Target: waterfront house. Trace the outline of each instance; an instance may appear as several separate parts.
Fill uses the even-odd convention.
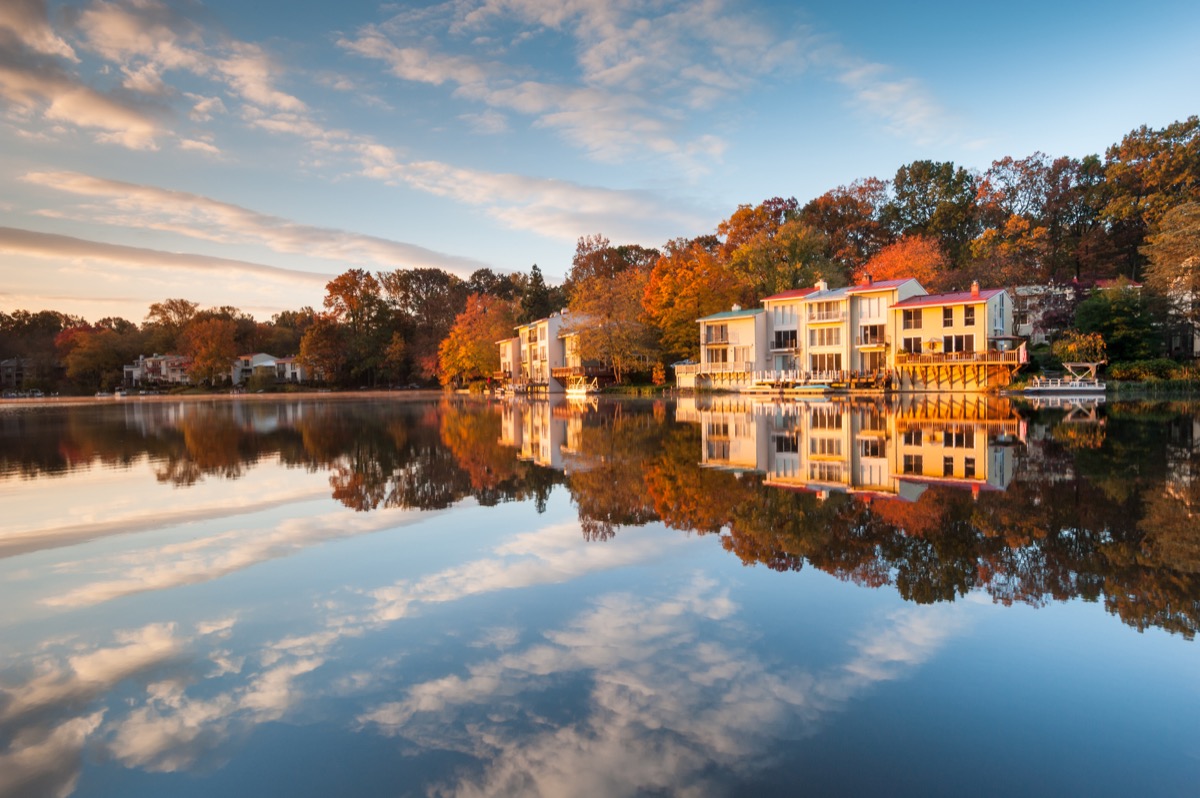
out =
[[[914,279],[875,281],[868,277],[856,285],[833,289],[821,280],[814,287],[783,292],[763,299],[764,308],[736,308],[699,319],[701,362],[675,366],[678,388],[710,388],[740,391],[785,390],[903,391],[985,390],[1005,385],[1024,361],[1025,351],[1012,336],[1012,302],[1003,289],[980,290],[977,283],[967,292],[931,295]]]
[[[237,387],[243,384],[257,373],[269,374],[273,381],[277,372],[277,358],[271,355],[262,352],[250,354],[240,355],[233,363],[230,371],[232,384]]]

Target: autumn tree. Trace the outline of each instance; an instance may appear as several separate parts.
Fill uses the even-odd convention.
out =
[[[172,353],[181,351],[183,330],[196,314],[199,304],[180,298],[174,298],[151,304],[143,325],[148,328],[150,348],[159,353]]]
[[[650,273],[643,297],[643,306],[648,317],[659,331],[661,344],[669,359],[697,359],[699,355],[699,337],[696,320],[704,316],[727,309],[735,303],[748,301],[748,286],[741,277],[721,264],[717,256],[718,242],[713,236],[691,239],[677,239],[668,243]]]
[[[1068,330],[1055,341],[1052,347],[1052,352],[1056,358],[1065,363],[1087,363],[1102,362],[1106,360],[1107,349],[1103,336],[1096,332],[1084,333],[1077,330]]]
[[[423,379],[433,379],[438,373],[438,348],[451,329],[458,314],[465,309],[468,293],[464,280],[439,269],[422,268],[387,272],[379,275],[385,301],[392,314],[393,330],[401,332],[406,342],[407,354],[413,373]]]
[[[475,380],[489,378],[501,365],[496,341],[510,337],[516,322],[511,302],[485,295],[473,294],[468,299],[466,309],[456,317],[455,323],[439,348],[439,379],[443,385],[458,385]]]
[[[1200,335],[1200,203],[1192,202],[1174,208],[1163,215],[1155,232],[1147,238],[1147,243],[1142,250],[1149,260],[1145,276],[1147,287],[1166,298],[1169,315],[1193,336]]]
[[[331,314],[321,314],[316,317],[306,330],[300,342],[298,361],[320,381],[337,382],[342,379],[347,357],[347,336],[345,330]]]
[[[1147,232],[1156,228],[1160,220],[1173,208],[1184,203],[1200,201],[1200,117],[1192,116],[1157,130],[1144,125],[1126,135],[1120,142],[1109,147],[1105,156],[1105,194],[1107,200],[1101,211],[1101,218],[1108,226],[1117,246],[1125,256],[1128,276],[1135,277],[1139,265],[1138,252]]]
[[[647,365],[657,351],[654,335],[643,308],[643,299],[652,263],[640,255],[632,263],[614,248],[608,246],[607,238],[581,239],[571,277],[570,318],[566,326],[567,331],[579,333],[579,353],[583,359],[604,363],[613,369],[615,379],[620,383],[630,371]]]
[[[893,198],[882,211],[882,218],[896,235],[924,234],[936,237],[955,268],[965,265],[969,254],[969,244],[979,230],[976,208],[977,185],[975,177],[968,171],[949,162],[919,160],[899,168],[893,180]]]
[[[949,285],[954,277],[949,270],[949,261],[937,240],[931,236],[917,234],[903,237],[894,243],[887,245],[864,265],[853,277],[859,282],[869,275],[872,280],[886,280],[910,278],[916,279],[928,291],[941,291]]]
[[[78,385],[91,390],[100,389],[108,391],[122,384],[124,377],[124,365],[137,357],[142,344],[141,333],[135,328],[119,332],[113,329],[84,326],[69,327],[57,336],[56,343],[67,377]]]
[[[829,191],[806,204],[798,214],[804,222],[824,235],[826,243],[826,256],[837,263],[847,274],[859,271],[863,265],[895,238],[882,220],[882,211],[888,200],[888,183],[877,178],[866,178]]]
[[[236,338],[237,324],[231,319],[217,316],[193,320],[186,326],[181,337],[181,351],[191,359],[188,369],[189,378],[195,383],[205,382],[214,386],[229,375],[234,361],[238,355]]]

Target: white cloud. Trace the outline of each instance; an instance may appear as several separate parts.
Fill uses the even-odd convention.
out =
[[[358,720],[386,734],[404,737],[419,749],[451,749],[474,759],[481,767],[432,790],[434,795],[475,796],[518,793],[548,796],[628,795],[669,790],[674,794],[708,794],[713,771],[750,775],[770,763],[780,744],[814,734],[825,716],[839,710],[883,680],[899,678],[927,661],[962,624],[958,611],[944,607],[904,608],[862,634],[846,663],[815,672],[767,664],[745,643],[746,634],[726,593],[712,581],[699,577],[690,587],[657,601],[621,594],[604,595],[562,629],[548,631],[543,640],[467,666],[466,673],[441,676],[413,685],[402,699],[366,710]],[[566,705],[553,721],[528,710],[546,688],[582,679],[592,684],[581,706]]]
[[[106,202],[104,207],[86,207],[77,212],[88,221],[130,228],[154,229],[225,244],[251,244],[264,246],[276,252],[328,259],[342,265],[348,262],[380,269],[429,267],[444,269],[465,276],[484,265],[480,262],[435,252],[419,246],[346,231],[301,224],[195,194],[104,179],[73,172],[34,172],[23,175],[24,182]],[[202,142],[195,142],[197,147],[207,146]]]
[[[0,227],[0,253],[87,264],[95,262],[112,264],[138,269],[183,269],[209,274],[221,274],[247,276],[322,290],[333,274],[317,274],[267,265],[201,255],[184,254],[92,241],[66,236],[4,227]]]
[[[23,46],[34,52],[42,55],[59,57],[75,63],[79,60],[71,46],[54,32],[48,21],[45,0],[6,0],[0,7],[0,30],[16,37]]]

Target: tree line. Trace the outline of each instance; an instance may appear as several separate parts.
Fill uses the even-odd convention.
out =
[[[483,268],[464,279],[434,268],[375,273],[352,268],[328,283],[322,309],[289,310],[261,323],[230,306],[205,310],[178,298],[154,304],[142,324],[112,318],[93,323],[55,312],[0,314],[0,356],[30,357],[36,380],[55,361],[78,386],[105,386],[118,378],[120,364],[140,353],[175,351],[190,356],[198,381],[214,381],[239,352],[293,353],[330,384],[370,386],[412,381],[458,384],[487,378],[500,366],[495,341],[512,335],[514,326],[567,308],[580,337],[582,356],[605,363],[624,375],[699,356],[695,319],[739,304],[753,308],[763,297],[825,279],[832,288],[865,278],[916,277],[930,292],[964,290],[974,279],[987,286],[1061,285],[1048,315],[1050,323],[1104,336],[1111,360],[1139,360],[1160,355],[1172,334],[1200,331],[1200,302],[1179,301],[1200,289],[1200,116],[1158,128],[1138,127],[1100,155],[1055,158],[1039,152],[1023,158],[1002,157],[981,173],[947,162],[920,160],[900,166],[890,180],[870,176],[830,190],[806,203],[779,197],[739,206],[709,234],[669,240],[660,249],[611,242],[601,234],[581,237],[563,283],[549,285],[536,264],[528,273],[499,274]],[[1144,282],[1144,292],[1121,287],[1091,295],[1083,289],[1098,279]]]

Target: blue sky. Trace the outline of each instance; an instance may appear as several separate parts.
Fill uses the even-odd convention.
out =
[[[140,321],[148,304],[168,297],[235,305],[264,319],[281,309],[321,304],[326,280],[346,269],[442,268],[467,276],[475,267],[526,271],[536,262],[553,281],[565,275],[578,236],[602,233],[615,242],[659,246],[671,238],[709,233],[739,205],[778,195],[806,200],[861,177],[890,177],[900,165],[924,157],[982,170],[1002,156],[1096,154],[1140,124],[1160,127],[1200,111],[1200,7],[1193,2],[934,3],[600,2],[593,0],[453,0],[443,3],[192,0],[3,0],[0,4],[0,310],[53,308],[96,318],[116,314]]]

